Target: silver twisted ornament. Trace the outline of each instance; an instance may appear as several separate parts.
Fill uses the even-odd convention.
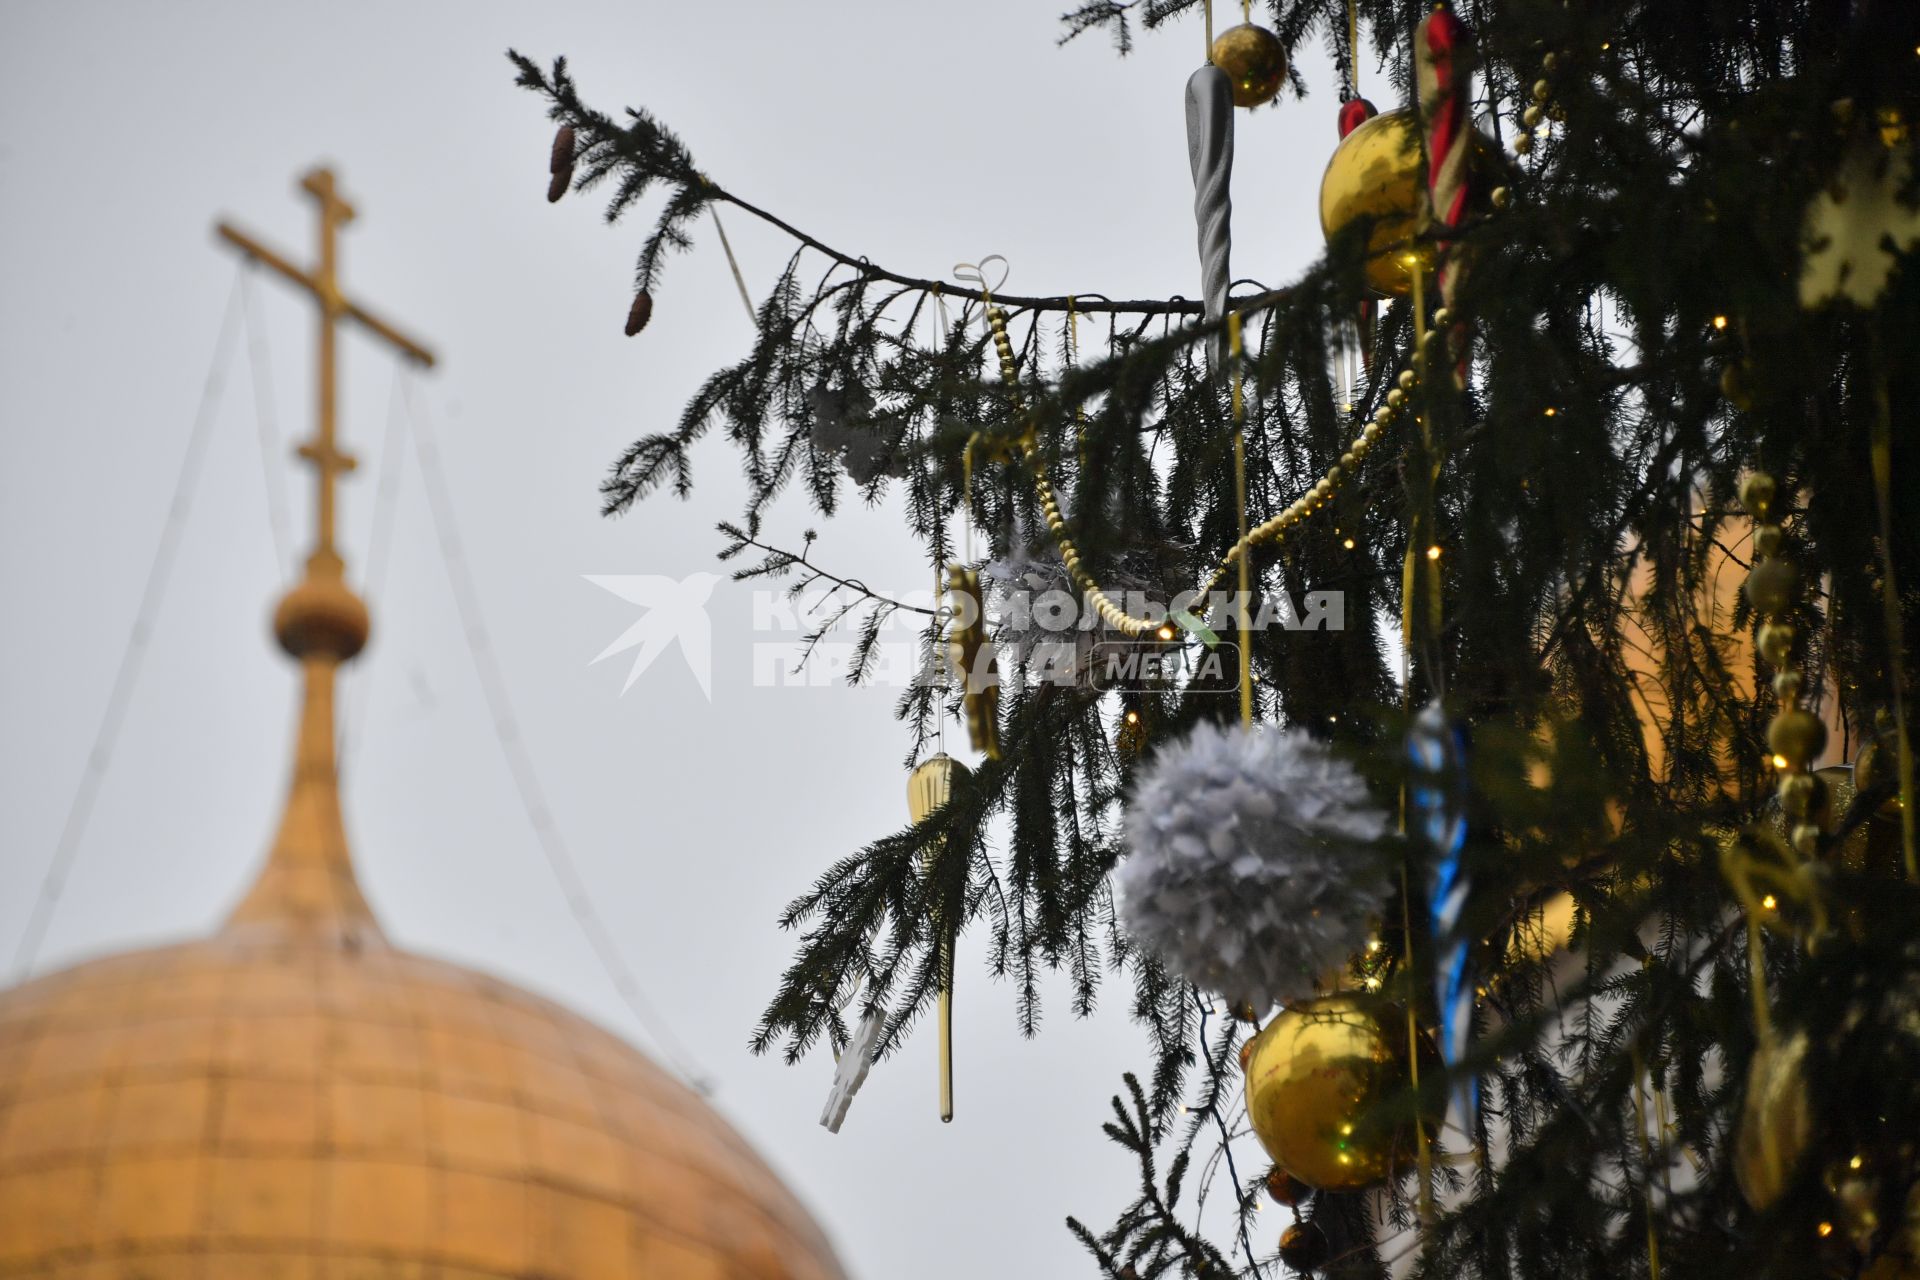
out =
[[[1226,312],[1230,281],[1231,211],[1230,181],[1234,147],[1232,82],[1222,69],[1210,63],[1197,70],[1187,82],[1185,100],[1188,149],[1195,190],[1195,212],[1206,319],[1218,322]],[[1214,369],[1226,368],[1225,336],[1214,343]]]

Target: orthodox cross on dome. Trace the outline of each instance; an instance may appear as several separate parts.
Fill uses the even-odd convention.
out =
[[[352,205],[340,195],[332,171],[323,167],[306,174],[300,185],[319,205],[318,265],[311,271],[303,270],[253,237],[225,222],[218,224],[218,235],[253,260],[266,266],[315,296],[321,311],[317,375],[318,404],[314,439],[299,446],[299,454],[314,465],[317,483],[317,535],[310,565],[338,566],[338,556],[334,544],[335,516],[335,481],[340,473],[352,469],[356,460],[336,443],[336,356],[337,322],[343,318],[354,320],[410,358],[429,368],[435,363],[433,353],[342,293],[339,280],[337,232],[356,215]]]
[[[229,928],[298,928],[325,931],[346,943],[371,944],[382,936],[354,876],[339,797],[334,704],[336,668],[363,650],[371,627],[366,606],[346,584],[343,563],[335,544],[336,481],[355,461],[336,443],[338,321],[354,320],[416,362],[430,367],[435,359],[427,349],[343,294],[339,284],[337,231],[355,216],[328,169],[318,168],[300,182],[319,206],[318,263],[306,271],[252,237],[223,222],[217,228],[221,238],[313,295],[320,307],[315,432],[297,452],[313,466],[317,484],[315,541],[302,579],[282,597],[274,613],[274,631],[283,649],[300,662],[304,688],[291,785],[278,832],[263,870],[229,919]]]

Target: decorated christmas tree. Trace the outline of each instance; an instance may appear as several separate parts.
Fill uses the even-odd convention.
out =
[[[604,480],[606,512],[694,484],[691,450],[715,428],[734,446],[749,495],[721,550],[741,578],[835,582],[859,680],[904,603],[763,534],[762,514],[793,488],[819,513],[894,496],[946,592],[920,635],[924,672],[899,701],[914,821],[827,866],[785,913],[799,947],[760,1020],[756,1050],[842,1060],[826,1122],[836,1128],[868,1066],[944,1015],[957,939],[978,930],[1031,1031],[1042,974],[1067,973],[1081,1014],[1117,982],[1148,1037],[1107,1128],[1141,1185],[1115,1219],[1068,1219],[1103,1276],[1920,1276],[1920,942],[1909,634],[1920,606],[1913,410],[1920,383],[1919,13],[1910,0],[1463,0],[1454,8],[1378,0],[1272,0],[1217,31],[1205,0],[1086,4],[1063,18],[1062,37],[1170,38],[1206,25],[1209,57],[1186,85],[1197,275],[1169,298],[1007,293],[992,261],[950,273],[871,259],[740,195],[648,111],[595,109],[559,62],[513,61],[557,122],[548,198],[605,192],[607,219],[649,215],[627,333],[672,320],[668,265],[710,215],[758,219],[791,238],[792,258],[755,305],[754,347],[707,380],[675,426],[634,442]],[[1323,258],[1284,288],[1247,287],[1235,277],[1229,188],[1238,113],[1273,101],[1327,132]],[[1338,105],[1307,96],[1301,63],[1321,58],[1345,87]],[[936,748],[949,721],[970,738],[970,767]]]

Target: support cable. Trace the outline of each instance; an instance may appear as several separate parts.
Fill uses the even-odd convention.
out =
[[[244,300],[244,271],[237,270],[167,511],[132,624],[86,764],[13,959],[12,981],[16,984],[29,976],[53,917],[89,821],[145,658],[151,632],[168,584],[191,506],[240,326]]]
[[[403,385],[407,416],[430,510],[463,631],[491,716],[491,721],[531,827],[574,919],[622,1001],[665,1056],[669,1066],[695,1091],[711,1097],[715,1086],[646,995],[594,907],[577,866],[555,822],[515,719],[500,667],[484,623],[426,413],[417,403],[414,380],[408,377]]]
[[[254,286],[255,265],[250,258],[242,260],[241,303],[247,334],[249,372],[254,402],[268,517],[275,558],[276,573],[283,587],[290,583],[294,565],[286,489],[285,446],[278,429],[273,390],[272,366],[265,325],[257,313]]]

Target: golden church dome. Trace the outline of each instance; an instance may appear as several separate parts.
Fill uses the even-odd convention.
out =
[[[345,584],[331,542],[331,480],[343,456],[333,450],[330,394],[323,394],[319,442],[303,452],[321,464],[321,533],[305,579],[280,610],[278,635],[302,666],[304,693],[293,778],[280,828],[260,877],[221,929],[207,939],[94,961],[0,992],[0,1277],[60,1280],[836,1280],[843,1275],[821,1231],[754,1151],[705,1102],[623,1041],[555,1004],[483,975],[399,950],[384,937],[355,882],[338,801],[333,709],[336,668],[365,635],[365,611]],[[347,313],[328,273],[319,291],[330,316]],[[307,189],[333,202],[331,178],[315,174]],[[323,346],[322,377],[331,382],[330,344]]]
[[[752,1150],[700,1099],[620,1040],[552,1003],[471,971],[406,953],[363,933],[328,934],[267,924],[228,928],[210,939],[98,960],[0,993],[0,1275],[50,1280],[359,1280],[641,1280],[828,1280],[841,1274],[819,1230]]]

